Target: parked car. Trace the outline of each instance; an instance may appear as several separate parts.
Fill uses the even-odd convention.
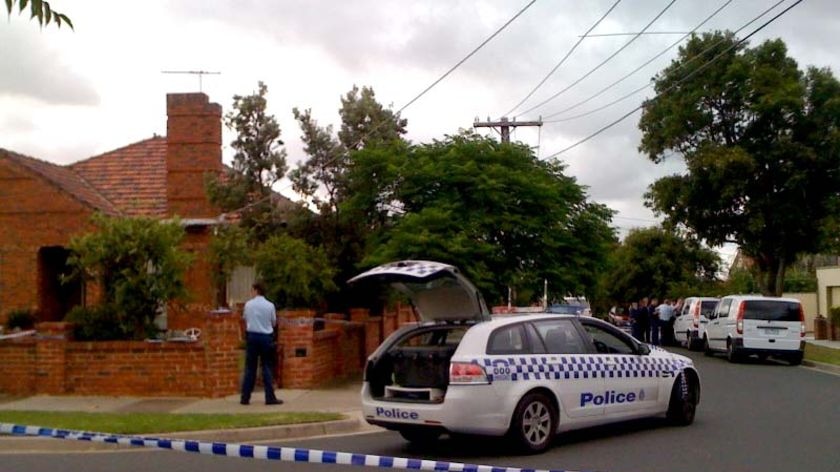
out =
[[[705,353],[710,356],[715,352],[725,352],[730,362],[737,362],[746,356],[755,355],[762,359],[772,356],[785,359],[792,365],[799,365],[803,359],[805,330],[804,311],[799,300],[791,298],[780,298],[751,295],[734,295],[724,297],[719,301],[714,312],[708,315],[710,321],[701,327]]]
[[[712,297],[689,297],[684,300],[683,308],[681,312],[677,314],[673,328],[675,341],[691,350],[699,350],[703,345],[703,341],[700,335],[700,325],[708,323],[708,315],[714,311],[719,299]]]
[[[545,312],[549,313],[562,314],[566,314],[580,316],[589,316],[589,311],[587,307],[583,305],[571,304],[552,304],[546,308]]]
[[[408,441],[432,442],[445,433],[507,435],[527,453],[541,452],[549,447],[558,432],[635,418],[663,415],[678,425],[692,424],[700,397],[700,378],[690,359],[639,342],[607,323],[592,317],[563,314],[530,314],[491,318],[480,293],[454,266],[428,261],[401,261],[380,266],[350,279],[353,284],[371,281],[389,284],[410,298],[422,322],[400,328],[387,338],[367,360],[361,397],[365,421],[397,431]]]

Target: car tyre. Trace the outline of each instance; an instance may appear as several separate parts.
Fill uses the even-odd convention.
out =
[[[508,435],[517,443],[522,452],[528,454],[541,453],[550,446],[556,431],[558,414],[553,404],[547,396],[541,393],[529,393],[522,398],[515,409]]]
[[[399,430],[399,434],[406,440],[412,443],[423,444],[430,444],[437,441],[442,433],[438,430],[434,429],[418,427],[419,428],[405,428]]]
[[[795,354],[788,358],[788,363],[792,366],[797,366],[801,364],[803,360],[803,353],[799,353]]]
[[[727,343],[727,349],[726,353],[727,359],[730,363],[737,363],[741,361],[741,356],[735,347],[733,342],[730,339]]]
[[[696,383],[689,381],[684,372],[678,376],[673,385],[670,398],[668,410],[666,415],[668,420],[674,425],[685,426],[692,424],[694,420],[699,397],[698,387]]]
[[[703,347],[704,355],[710,357],[714,354],[709,344],[708,337],[704,336],[703,341]]]

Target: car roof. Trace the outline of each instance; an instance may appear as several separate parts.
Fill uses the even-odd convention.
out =
[[[795,298],[783,297],[769,297],[761,295],[756,295],[752,294],[746,295],[742,295],[728,295],[723,298],[729,298],[734,300],[753,301],[769,301],[788,302],[801,303],[801,301]]]

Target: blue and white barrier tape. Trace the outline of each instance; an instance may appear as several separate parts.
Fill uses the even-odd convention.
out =
[[[188,452],[203,454],[280,461],[361,466],[434,472],[574,472],[555,469],[537,469],[506,467],[386,456],[285,447],[279,447],[197,441],[193,440],[140,437],[68,430],[0,423],[0,433],[18,436],[30,436],[85,441]]]

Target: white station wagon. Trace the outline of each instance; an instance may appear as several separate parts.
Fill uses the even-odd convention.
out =
[[[527,453],[543,452],[558,432],[647,416],[664,416],[678,425],[692,424],[700,397],[700,378],[690,359],[639,342],[609,324],[593,318],[542,313],[492,318],[479,292],[454,266],[428,261],[401,261],[380,266],[353,278],[351,284],[372,280],[389,284],[409,297],[422,322],[399,328],[368,358],[361,397],[366,421],[396,431],[409,441],[434,441],[443,433],[509,436]]]

